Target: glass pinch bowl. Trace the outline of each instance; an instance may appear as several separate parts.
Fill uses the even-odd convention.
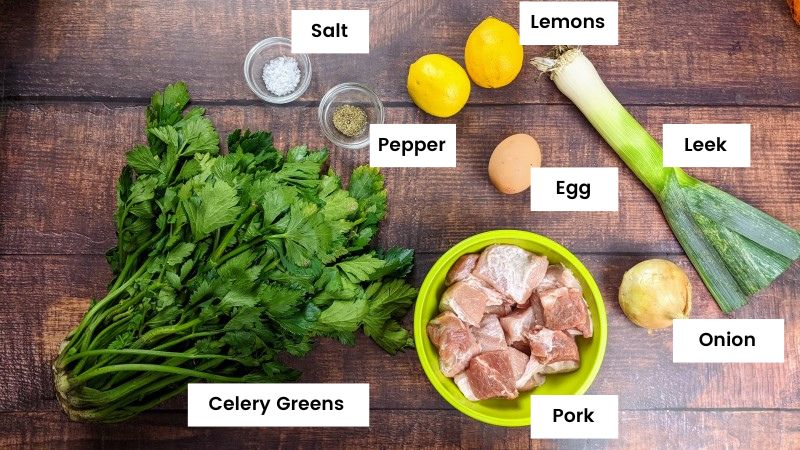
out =
[[[369,143],[369,124],[383,124],[385,119],[385,111],[382,103],[375,92],[367,86],[359,83],[350,82],[337,85],[332,88],[323,96],[318,109],[318,116],[321,128],[326,137],[336,146],[348,149],[360,149],[366,147]],[[363,109],[367,115],[368,123],[364,132],[353,137],[349,137],[337,130],[333,123],[333,115],[337,108],[348,104],[357,106]]]
[[[275,104],[284,104],[296,100],[306,91],[310,84],[312,72],[310,60],[307,54],[292,53],[290,39],[282,37],[270,37],[259,42],[252,47],[245,58],[244,67],[244,74],[246,82],[251,91],[264,101]],[[266,88],[263,77],[263,71],[266,64],[273,59],[282,56],[292,57],[297,61],[300,72],[300,80],[295,90],[283,96],[276,96]]]

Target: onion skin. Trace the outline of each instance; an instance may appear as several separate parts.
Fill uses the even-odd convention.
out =
[[[660,259],[649,259],[635,265],[624,274],[619,291],[619,304],[625,315],[635,324],[646,329],[658,329],[670,327],[673,319],[688,318],[691,311],[691,285],[688,278],[682,269],[671,261]]]

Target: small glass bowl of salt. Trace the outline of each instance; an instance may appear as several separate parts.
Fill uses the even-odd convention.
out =
[[[310,85],[312,71],[309,57],[305,54],[292,54],[290,39],[281,37],[270,37],[254,45],[246,56],[244,64],[244,75],[248,86],[258,97],[270,103],[281,104],[288,103],[300,97]]]

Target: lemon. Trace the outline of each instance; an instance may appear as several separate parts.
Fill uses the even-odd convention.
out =
[[[468,38],[465,48],[465,59],[466,69],[473,81],[478,85],[485,88],[498,88],[509,84],[515,79],[521,70],[523,62],[523,48],[520,43],[519,33],[512,26],[493,17],[488,17],[475,28]]]
[[[421,57],[408,67],[407,88],[412,101],[421,109],[431,115],[444,118],[452,116],[460,111],[467,102],[470,92],[470,81],[464,69],[454,60],[444,55],[438,54],[428,54]]]

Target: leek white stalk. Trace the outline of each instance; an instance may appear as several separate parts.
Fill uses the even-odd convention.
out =
[[[670,227],[708,289],[723,311],[729,313],[745,305],[749,296],[766,287],[800,257],[800,233],[765,213],[730,195],[690,176],[680,168],[664,168],[662,148],[619,102],[604,84],[593,65],[578,48],[558,46],[546,58],[534,58],[531,63],[544,73],[548,73],[560,91],[575,104],[604,139],[652,193],[658,201]]]

